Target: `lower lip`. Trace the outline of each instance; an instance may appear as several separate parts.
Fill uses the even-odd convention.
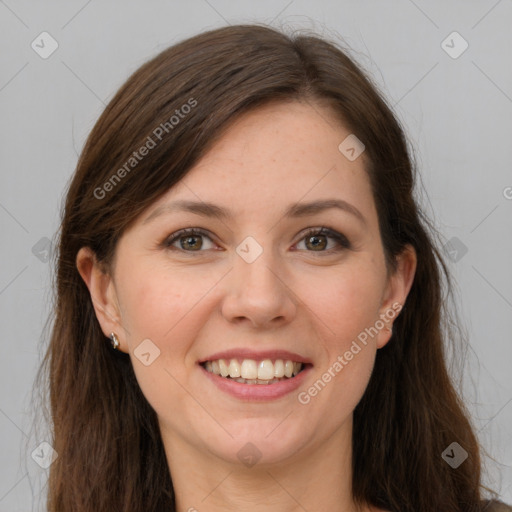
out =
[[[312,367],[309,363],[303,370],[294,377],[272,384],[248,384],[240,383],[232,379],[225,378],[208,371],[200,365],[198,366],[204,373],[220,390],[225,392],[236,398],[248,401],[268,401],[282,397],[294,391],[303,383]]]

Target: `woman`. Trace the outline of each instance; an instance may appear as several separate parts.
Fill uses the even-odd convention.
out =
[[[266,26],[241,25],[206,32],[167,49],[136,71],[113,98],[91,132],[68,191],[61,229],[57,278],[58,301],[52,338],[45,362],[48,368],[55,451],[59,454],[50,469],[48,511],[283,511],[308,510],[450,512],[498,510],[499,503],[482,501],[478,443],[463,405],[448,376],[444,357],[442,277],[450,284],[446,268],[413,197],[414,171],[401,127],[368,78],[342,50],[316,36],[290,37]]]

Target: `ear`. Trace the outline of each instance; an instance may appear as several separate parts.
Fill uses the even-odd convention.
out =
[[[409,243],[397,257],[397,266],[396,271],[389,275],[381,306],[379,313],[380,319],[384,322],[385,327],[379,330],[377,338],[377,348],[381,348],[387,344],[392,335],[388,328],[392,326],[394,321],[399,314],[405,303],[408,295],[413,283],[417,264],[417,258],[416,251]]]
[[[97,260],[95,253],[88,247],[82,247],[79,251],[76,258],[76,266],[90,293],[93,306],[102,330],[105,336],[109,337],[112,332],[116,333],[120,344],[118,349],[124,352],[123,348],[126,338],[126,332],[122,325],[121,316],[115,286],[112,278],[106,270]]]

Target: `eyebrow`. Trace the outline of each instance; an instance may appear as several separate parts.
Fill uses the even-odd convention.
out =
[[[169,213],[183,211],[188,212],[207,217],[212,217],[221,220],[226,220],[235,216],[230,210],[208,202],[200,201],[179,200],[174,202],[162,205],[154,210],[142,223],[146,224],[164,213]],[[290,205],[284,213],[284,217],[298,218],[313,215],[322,212],[326,210],[335,208],[351,214],[366,226],[367,224],[366,220],[362,213],[353,205],[341,199],[325,199],[306,203],[297,203]]]

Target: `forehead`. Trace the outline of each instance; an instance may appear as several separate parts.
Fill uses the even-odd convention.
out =
[[[266,105],[243,115],[230,125],[212,147],[187,174],[183,179],[149,209],[153,210],[173,200],[180,199],[209,202],[228,207],[238,215],[244,214],[263,220],[266,213],[281,211],[293,203],[336,198],[349,202],[370,217],[375,213],[369,180],[365,167],[364,154],[352,161],[340,151],[339,146],[351,134],[327,108],[302,102],[286,102]]]
[[[282,164],[283,171],[290,171],[292,165],[296,172],[301,170],[304,160],[314,172],[324,168],[327,161],[332,164],[340,158],[339,144],[351,133],[334,116],[333,112],[325,107],[305,102],[294,101],[283,103],[272,103],[246,113],[233,122],[209,151],[195,167],[210,166],[217,160],[233,161],[247,171],[258,173],[264,165],[274,164],[272,170],[277,171],[277,165]],[[362,163],[346,166],[346,170],[355,171]]]

